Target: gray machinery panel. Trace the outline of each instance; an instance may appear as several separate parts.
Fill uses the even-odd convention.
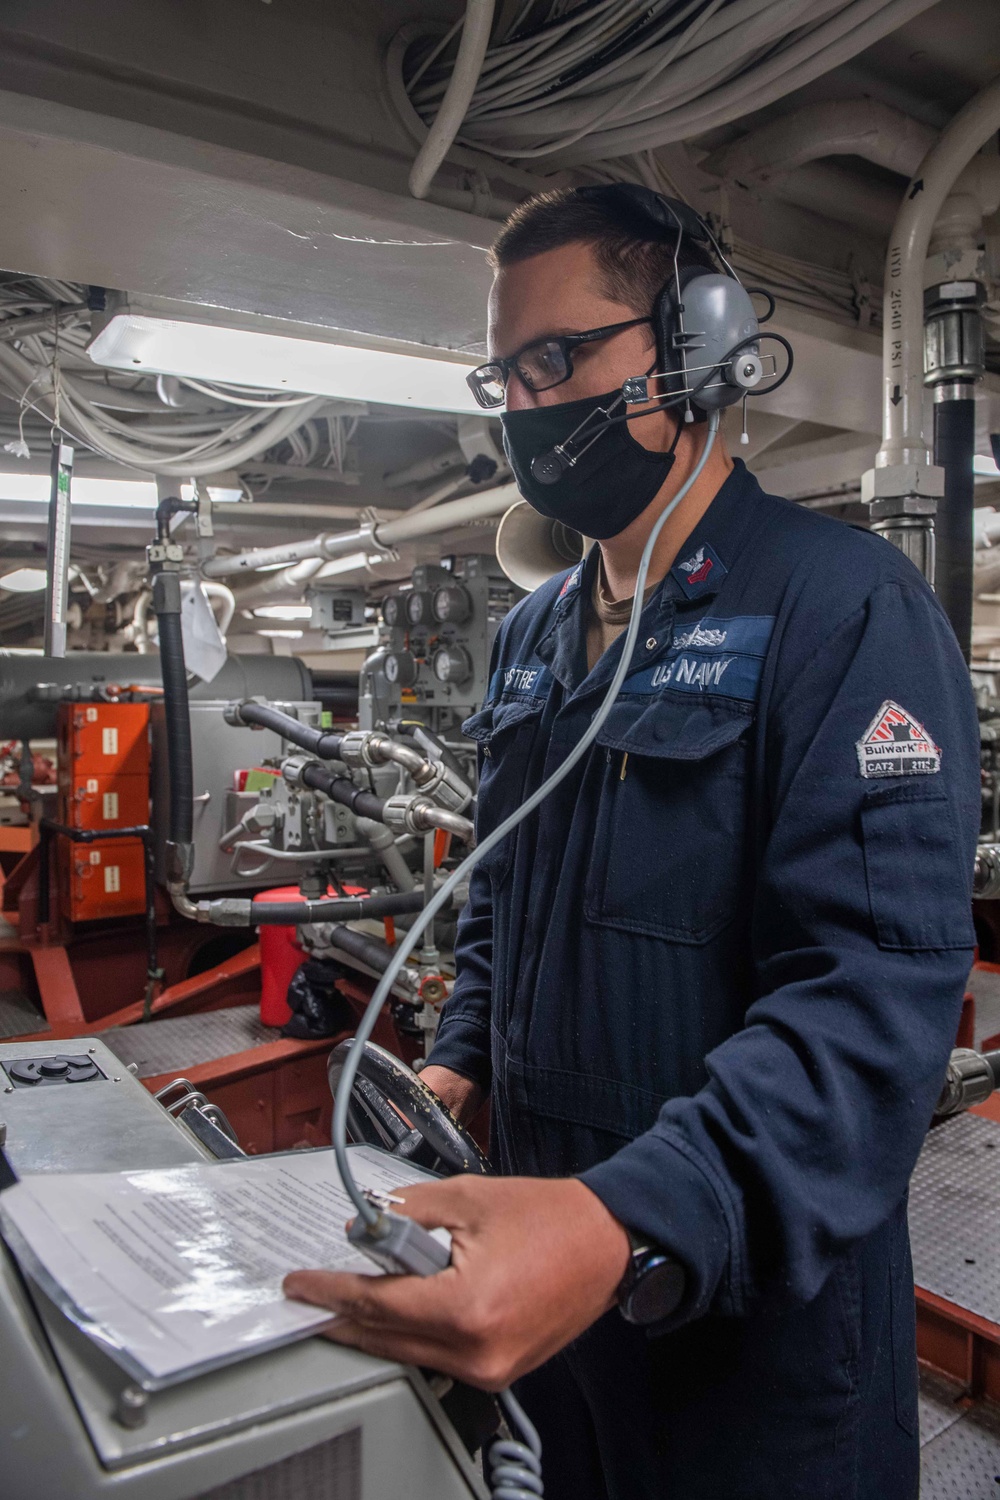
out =
[[[506,577],[494,556],[476,554],[455,559],[453,570],[426,563],[414,569],[411,588],[392,593],[383,600],[381,612],[383,627],[380,648],[368,658],[361,672],[359,707],[360,728],[372,728],[399,716],[420,718],[434,730],[448,734],[486,700],[490,655],[498,627],[522,592]]]
[[[129,1378],[34,1289],[29,1291],[5,1248],[0,1256],[0,1490],[5,1500],[94,1500],[115,1495],[133,1500],[464,1500],[486,1497],[481,1480],[423,1376],[314,1337],[147,1396],[140,1425],[125,1425],[116,1415]],[[0,1092],[9,1159],[16,1172],[148,1168],[205,1160],[201,1146],[169,1116],[96,1037],[69,1041],[0,1045],[0,1070],[18,1059],[87,1054],[102,1076],[83,1082],[39,1085]]]
[[[192,896],[223,890],[260,888],[294,883],[294,873],[274,862],[266,866],[259,877],[244,880],[233,874],[233,856],[219,849],[219,841],[260,799],[259,793],[234,791],[234,772],[274,761],[275,767],[291,748],[272,730],[235,727],[227,723],[223,715],[229,699],[191,701],[190,706],[194,793],[194,866],[188,889]],[[157,879],[164,880],[169,797],[163,705],[157,704],[152,708],[154,825],[157,839]],[[319,725],[322,711],[319,703],[276,701],[274,705],[309,725]],[[246,859],[247,867],[252,870],[259,860]]]

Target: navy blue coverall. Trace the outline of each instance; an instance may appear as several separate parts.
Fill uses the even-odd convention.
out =
[[[622,1223],[669,1250],[687,1268],[687,1294],[673,1319],[650,1334],[628,1326],[615,1309],[518,1387],[547,1444],[546,1493],[552,1500],[914,1500],[918,1484],[915,1328],[905,1195],[953,1043],[972,953],[971,882],[980,803],[978,728],[968,673],[946,619],[919,572],[886,540],[767,495],[739,462],[644,610],[630,674],[594,746],[573,773],[475,872],[459,931],[456,984],[430,1058],[492,1091],[493,1161],[504,1174],[579,1175]],[[480,835],[490,830],[557,766],[587,726],[620,657],[621,637],[587,673],[586,616],[596,557],[521,601],[498,633],[488,704],[465,725],[481,747]]]

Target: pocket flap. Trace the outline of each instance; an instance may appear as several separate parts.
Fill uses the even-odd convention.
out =
[[[966,873],[962,858],[963,842],[958,837],[947,792],[915,784],[913,780],[902,780],[892,786],[880,785],[868,791],[861,809],[861,823],[869,905],[879,947],[889,950],[910,951],[974,948],[975,942],[971,911],[971,861]]]
[[[596,741],[605,748],[645,756],[677,760],[702,760],[736,741],[752,725],[753,709],[696,699],[661,697],[652,701],[621,698],[616,702]]]
[[[499,731],[512,727],[530,717],[540,715],[543,704],[539,701],[523,701],[502,701],[484,708],[463,722],[462,733],[467,737],[483,744],[489,743]]]

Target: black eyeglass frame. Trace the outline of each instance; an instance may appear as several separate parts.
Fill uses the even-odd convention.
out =
[[[528,389],[537,392],[554,388],[570,380],[573,375],[572,353],[577,348],[585,344],[601,340],[632,327],[653,324],[653,317],[645,316],[573,334],[547,336],[531,340],[511,356],[486,362],[469,373],[465,379],[478,403],[483,409],[492,410],[504,404],[504,396],[495,401],[485,400],[481,383],[486,379],[499,377],[505,393],[511,371],[515,371]],[[561,349],[567,371],[557,379],[540,387],[525,376],[518,363],[530,349],[553,344],[558,345]]]

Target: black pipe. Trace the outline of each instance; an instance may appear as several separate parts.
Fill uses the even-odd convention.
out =
[[[153,601],[159,628],[159,648],[164,695],[165,723],[169,783],[169,844],[174,846],[183,865],[185,856],[179,852],[191,847],[193,836],[193,772],[188,691],[181,626],[181,597],[179,576],[175,573],[159,572],[153,580]],[[190,871],[185,867],[176,872],[183,880]]]
[[[963,385],[959,389],[969,389],[970,395],[934,402],[934,462],[945,470],[944,498],[939,502],[936,521],[935,591],[950,621],[966,660],[970,660],[974,582],[974,475],[975,405],[970,388]]]
[[[335,921],[339,922],[399,915],[419,911],[426,902],[422,889],[409,892],[398,892],[359,898],[325,898],[319,900],[281,903],[259,902],[255,900],[251,903],[250,925],[299,925],[307,923]]]
[[[334,801],[349,808],[355,815],[382,822],[385,802],[369,791],[357,787],[348,778],[336,776],[321,766],[307,765],[302,768],[301,777],[303,784],[323,792]]]
[[[239,715],[244,723],[272,729],[294,744],[324,759],[336,759],[339,754],[343,736],[305,725],[298,720],[269,705],[250,701],[240,704]]]
[[[329,934],[329,942],[362,962],[377,973],[383,973],[392,959],[392,949],[383,940],[345,926],[336,925]]]
[[[162,543],[169,541],[169,522],[174,515],[180,513],[197,513],[199,508],[197,501],[186,501],[176,496],[171,496],[160,501],[155,512],[157,532],[157,540]]]

